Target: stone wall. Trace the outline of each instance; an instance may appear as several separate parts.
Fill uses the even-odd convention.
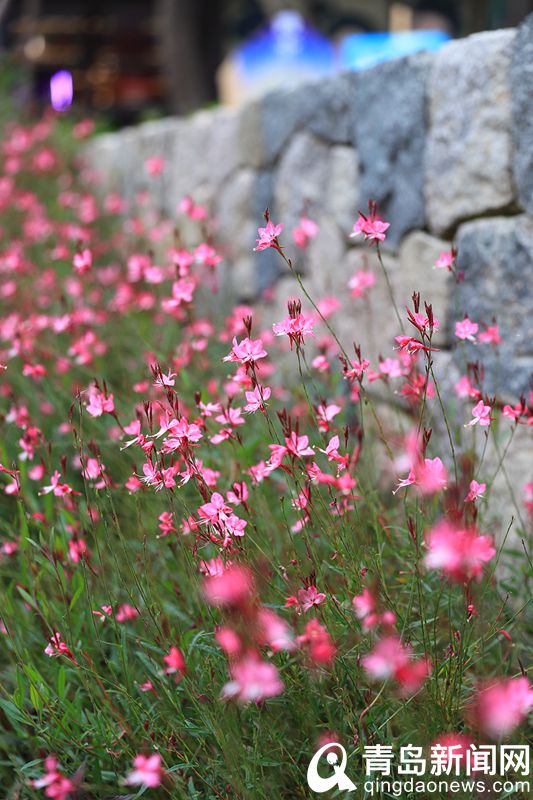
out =
[[[336,293],[346,299],[335,323],[346,342],[357,341],[372,359],[389,346],[398,330],[382,274],[368,248],[355,245],[348,237],[358,209],[365,211],[369,197],[378,202],[381,215],[391,223],[384,256],[399,306],[404,306],[415,289],[432,303],[442,326],[439,359],[451,376],[455,367],[449,352],[455,320],[462,319],[466,308],[474,321],[488,325],[496,314],[504,342],[498,350],[484,345],[482,357],[487,364],[487,389],[503,391],[514,400],[528,388],[533,359],[533,14],[520,28],[479,34],[448,44],[436,54],[420,54],[287,91],[279,90],[239,110],[219,109],[199,113],[188,119],[166,119],[98,138],[89,146],[90,159],[106,175],[106,183],[130,196],[150,184],[162,208],[173,215],[184,194],[207,204],[219,223],[218,237],[225,260],[225,286],[235,300],[249,300],[271,286],[274,299],[297,294],[273,252],[252,253],[258,226],[267,205],[275,221],[285,223],[284,239],[291,250],[290,231],[304,210],[319,224],[320,232],[304,256],[295,257],[312,294]],[[378,280],[368,302],[352,300],[346,287],[350,276],[359,268],[373,269]],[[457,286],[448,273],[431,267],[441,251],[455,243],[458,249],[458,265],[469,280]],[[147,179],[142,163],[149,155],[162,155],[167,165],[162,177]]]

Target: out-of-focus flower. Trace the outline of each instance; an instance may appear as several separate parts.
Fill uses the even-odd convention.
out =
[[[406,695],[412,694],[417,691],[431,672],[431,663],[425,658],[413,660],[413,652],[411,647],[403,645],[398,636],[386,636],[379,640],[372,651],[362,658],[363,667],[370,677],[376,680],[394,679],[399,685],[401,694]]]
[[[446,519],[441,521],[429,531],[426,537],[427,554],[424,562],[428,568],[441,570],[448,578],[460,582],[468,581],[474,578],[480,578],[484,565],[495,556],[496,550],[490,537],[478,534],[474,528],[464,528],[458,527]]]
[[[45,796],[54,800],[67,800],[72,792],[76,790],[76,785],[74,781],[66,777],[61,771],[56,756],[50,755],[44,761],[45,774],[40,778],[32,781],[33,787],[37,789],[45,788]]]
[[[455,336],[461,340],[467,340],[471,342],[476,342],[475,335],[478,331],[479,325],[473,322],[466,315],[463,320],[455,323]]]
[[[252,651],[230,666],[230,671],[232,680],[223,687],[222,694],[224,698],[234,698],[244,705],[250,702],[259,702],[268,698],[276,696],[282,693],[284,686],[279,676],[277,668],[271,663],[261,660],[257,653]]]
[[[162,764],[162,759],[159,753],[154,753],[148,756],[138,755],[133,759],[133,770],[129,772],[126,778],[126,783],[134,786],[138,785],[146,786],[148,788],[156,788],[161,785],[165,774]]]
[[[470,708],[470,715],[473,722],[487,735],[495,740],[508,735],[525,720],[533,705],[533,689],[527,676],[522,677],[501,679],[479,687]]]

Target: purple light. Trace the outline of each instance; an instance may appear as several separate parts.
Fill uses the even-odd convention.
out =
[[[52,75],[50,82],[50,93],[51,103],[55,111],[64,112],[71,106],[73,98],[73,81],[71,73],[65,70],[61,70]]]

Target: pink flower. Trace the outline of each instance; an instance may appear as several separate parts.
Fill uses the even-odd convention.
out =
[[[348,464],[348,455],[342,455],[337,451],[340,443],[338,435],[334,435],[330,440],[325,449],[318,448],[327,456],[329,462],[334,461],[338,463],[338,471],[340,471],[347,468]]]
[[[292,346],[294,342],[299,346],[303,344],[305,336],[314,336],[313,321],[311,317],[307,318],[302,313],[298,313],[293,316],[289,313],[280,323],[274,323],[272,327],[276,336],[288,335]]]
[[[381,373],[391,378],[401,377],[402,373],[402,368],[400,363],[398,359],[387,358],[379,363],[379,368]]]
[[[439,320],[433,316],[432,319],[431,324],[428,316],[421,312],[414,312],[409,309],[407,309],[409,321],[422,333],[428,334],[429,332],[439,330],[440,326]]]
[[[74,563],[79,563],[82,557],[88,558],[89,554],[89,550],[85,540],[80,538],[72,539],[69,540],[68,545],[69,554],[69,559]]]
[[[218,607],[232,607],[245,605],[251,597],[254,590],[252,574],[247,568],[235,565],[229,567],[223,572],[219,574],[212,574],[205,578],[202,589],[204,597],[209,604]]]
[[[49,642],[44,651],[49,657],[57,657],[64,655],[75,664],[77,663],[73,654],[66,644],[62,640],[60,633],[56,632],[50,637]]]
[[[164,168],[165,162],[161,157],[155,156],[151,156],[145,160],[145,167],[146,171],[149,176],[156,176],[162,174]]]
[[[94,120],[90,119],[84,119],[74,125],[72,131],[74,137],[78,139],[82,139],[87,137],[91,135],[95,128],[95,124]]]
[[[375,285],[376,279],[374,273],[369,271],[360,270],[352,276],[347,286],[350,288],[352,297],[357,298],[361,298],[365,296],[368,290]]]
[[[371,615],[373,615],[376,607],[376,602],[372,593],[365,587],[361,595],[355,595],[352,601],[357,617],[363,620]]]
[[[45,788],[45,796],[54,800],[67,800],[71,793],[77,788],[75,782],[63,775],[59,768],[58,762],[55,756],[51,755],[44,760],[45,775],[38,779],[32,781],[32,786],[37,789]]]
[[[215,249],[206,243],[202,243],[194,250],[194,255],[196,263],[211,267],[215,267],[222,261],[222,257],[216,253]]]
[[[252,413],[258,410],[264,410],[264,404],[269,398],[271,394],[271,389],[268,387],[263,387],[258,385],[251,391],[247,391],[245,392],[247,403],[244,407],[244,412]]]
[[[232,629],[226,626],[223,626],[216,629],[215,636],[216,640],[220,646],[228,656],[237,656],[240,652],[242,648],[242,643],[238,634]]]
[[[196,282],[191,278],[181,278],[172,284],[172,297],[163,300],[163,310],[167,312],[171,312],[180,307],[182,303],[191,303],[193,299],[193,295],[196,288]]]
[[[260,608],[257,613],[257,622],[259,626],[258,637],[258,641],[262,644],[267,644],[275,653],[281,650],[290,651],[294,649],[294,636],[289,626],[284,620],[269,609],[265,608]]]
[[[154,382],[154,386],[162,388],[172,387],[175,385],[175,381],[176,373],[174,373],[169,370],[167,374],[161,373],[159,374]]]
[[[492,559],[496,552],[491,539],[485,535],[479,535],[474,528],[457,528],[449,520],[443,519],[426,535],[426,544],[428,551],[424,562],[428,568],[441,570],[448,578],[459,582],[463,582],[480,577],[484,564]]]
[[[267,469],[263,477],[265,477],[272,471],[278,468],[281,464],[284,458],[288,451],[287,447],[282,445],[274,444],[270,444],[269,448],[271,452],[270,458],[267,465]]]
[[[232,680],[223,687],[222,694],[224,698],[235,698],[242,704],[253,702],[257,703],[270,697],[276,696],[282,693],[284,686],[274,665],[264,661],[254,652],[250,652],[237,662],[231,665],[230,669]]]
[[[227,534],[231,534],[233,536],[237,536],[239,537],[244,535],[244,530],[248,523],[234,514],[232,514],[224,521],[224,526],[226,531],[226,537],[224,543],[225,547],[229,540]]]
[[[274,225],[271,220],[268,220],[265,227],[259,227],[258,232],[259,236],[256,241],[256,246],[253,251],[260,251],[271,247],[278,248],[277,238],[281,233],[283,229],[283,224]]]
[[[409,355],[413,355],[422,350],[428,352],[435,351],[437,348],[431,348],[412,336],[403,335],[399,335],[394,337],[400,351],[406,351]]]
[[[77,274],[82,275],[91,270],[92,262],[92,252],[88,249],[84,249],[84,250],[75,254],[73,260],[73,265],[75,270]]]
[[[102,622],[113,615],[112,609],[111,605],[106,604],[106,605],[101,606],[101,608],[97,610],[93,610],[92,613],[93,615],[98,617]]]
[[[306,217],[301,217],[299,224],[292,232],[293,242],[299,247],[305,249],[308,245],[310,240],[314,239],[316,237],[318,230],[318,225],[312,220]]]
[[[242,364],[253,364],[260,359],[267,357],[267,353],[263,346],[262,339],[253,340],[246,338],[238,342],[234,336],[232,349],[228,355],[224,357],[223,361],[238,362]]]
[[[417,473],[417,482],[421,490],[425,494],[431,494],[446,488],[448,477],[447,471],[442,461],[438,456],[432,459],[426,458],[420,463],[416,469]]]
[[[361,595],[355,595],[352,601],[356,615],[362,622],[363,629],[367,630],[379,624],[390,625],[394,625],[396,621],[396,617],[394,613],[390,611],[386,611],[382,614],[377,613],[376,604],[376,600],[374,596],[369,590],[365,588]]]
[[[523,490],[524,494],[524,505],[529,514],[533,515],[533,482],[530,482],[525,485]]]
[[[0,547],[0,554],[8,556],[12,556],[16,554],[18,550],[18,543],[15,541],[7,541],[2,543]]]
[[[172,452],[177,449],[183,448],[197,443],[203,436],[201,428],[195,423],[189,423],[185,417],[181,417],[179,420],[175,419],[171,420],[167,425],[163,425],[155,436],[159,437],[165,433],[170,434],[165,438],[163,448],[165,452]]]
[[[472,410],[473,419],[464,426],[466,427],[470,427],[478,423],[482,427],[488,427],[492,421],[492,417],[490,416],[492,409],[490,405],[485,405],[481,399],[474,407]]]
[[[324,318],[325,319],[329,319],[335,312],[341,308],[341,303],[339,299],[335,296],[326,296],[321,299],[317,304],[318,314],[318,319]]]
[[[345,377],[351,380],[361,380],[365,372],[370,365],[370,361],[368,359],[364,359],[361,361],[350,361],[350,366],[345,366],[344,371]]]
[[[434,740],[431,746],[431,753],[432,757],[438,757],[439,764],[446,765],[456,763],[463,767],[467,764],[468,755],[471,751],[472,739],[462,734],[452,732],[442,734]]]
[[[126,603],[119,606],[116,614],[115,618],[117,622],[122,623],[127,621],[131,621],[136,618],[139,614],[136,608]]]
[[[167,674],[176,674],[176,680],[178,681],[186,671],[186,665],[185,660],[181,651],[177,646],[171,646],[168,654],[164,656],[163,661],[167,665],[164,671]]]
[[[486,734],[494,739],[505,737],[524,721],[533,705],[533,689],[527,676],[522,677],[502,679],[479,688],[474,699],[471,709],[471,716],[476,725]]]
[[[186,214],[191,220],[202,220],[207,219],[208,215],[207,211],[204,206],[195,204],[190,196],[185,196],[180,202],[177,209],[182,213]]]
[[[468,377],[469,376],[462,376],[459,380],[454,387],[456,395],[460,398],[473,397],[480,394],[476,392],[476,391],[472,386]]]
[[[165,775],[165,771],[162,766],[162,759],[159,753],[155,753],[149,756],[137,755],[133,761],[133,770],[129,772],[126,778],[126,783],[130,785],[142,785],[151,788],[157,788],[162,782]]]
[[[59,497],[71,494],[80,494],[72,489],[69,484],[60,482],[61,475],[56,469],[51,478],[51,484],[42,488],[39,493],[41,495],[45,495],[51,493],[55,496]]]
[[[439,258],[435,262],[434,267],[438,269],[446,269],[449,271],[453,271],[453,266],[455,262],[456,253],[453,249],[450,251],[445,251],[440,253]]]
[[[304,612],[308,611],[315,605],[321,604],[326,598],[326,594],[318,592],[316,586],[312,585],[307,588],[298,590],[298,600]]]
[[[172,532],[177,532],[173,522],[173,512],[164,512],[158,517],[159,523],[158,527],[161,531],[157,538],[162,538],[166,536]]]
[[[514,407],[507,404],[504,405],[502,411],[502,416],[507,418],[515,422],[517,422],[524,413],[526,409],[522,403],[517,403]]]
[[[291,435],[285,439],[286,447],[287,452],[291,454],[295,457],[302,457],[314,455],[314,450],[309,445],[308,435],[298,436],[295,431],[292,431]]]
[[[328,666],[332,663],[336,655],[337,649],[325,627],[316,619],[311,619],[306,625],[304,633],[296,638],[296,642],[298,646],[306,648],[309,658],[314,664]]]
[[[215,420],[222,425],[227,425],[230,429],[244,424],[245,421],[241,414],[241,407],[230,407],[225,408],[221,414],[215,417]]]
[[[320,430],[324,431],[328,431],[330,427],[329,423],[342,411],[341,407],[333,403],[328,405],[321,403],[317,409],[317,417]]]
[[[248,498],[249,494],[247,485],[245,481],[239,483],[235,482],[233,485],[233,489],[228,491],[226,495],[228,502],[236,506],[246,502]]]
[[[354,225],[350,238],[363,234],[365,241],[384,241],[386,232],[390,226],[390,223],[383,221],[376,213],[375,207],[371,207],[371,212],[368,218],[360,213],[358,218]]]
[[[114,413],[114,398],[112,394],[108,395],[102,391],[95,385],[91,385],[88,390],[89,399],[86,405],[87,412],[94,417],[98,417],[105,413]]]
[[[431,672],[431,663],[425,658],[413,660],[413,652],[411,646],[404,646],[396,635],[381,638],[370,653],[363,657],[362,661],[364,669],[375,680],[384,680],[392,678],[400,685],[400,692],[402,696],[410,695],[417,691]]]
[[[479,327],[477,323],[472,322],[466,315],[463,320],[455,323],[455,333],[456,337],[462,340],[467,340],[471,342],[475,342],[475,335],[477,332]]]
[[[447,485],[448,475],[446,468],[439,456],[432,459],[427,458],[418,460],[411,468],[407,477],[400,480],[396,488],[393,492],[394,495],[402,488],[412,485],[418,485],[422,494],[432,494],[438,491],[445,489]]]
[[[498,325],[495,324],[491,326],[487,326],[485,331],[481,332],[478,337],[479,341],[483,343],[487,343],[496,346],[502,342],[501,337]]]
[[[469,492],[465,498],[465,502],[472,502],[479,498],[482,498],[486,489],[486,483],[479,483],[475,480],[471,480],[469,487]]]
[[[220,557],[219,557],[208,560],[210,561],[199,561],[199,569],[202,574],[213,577],[223,575],[225,570],[224,563]]]
[[[199,507],[198,513],[202,521],[209,522],[213,524],[220,522],[223,518],[231,513],[231,509],[226,504],[223,496],[219,492],[215,492],[211,495],[210,502],[206,503]]]
[[[148,461],[143,466],[143,476],[140,480],[148,486],[154,486],[157,492],[163,488],[164,484],[161,473],[158,468]]]
[[[381,639],[376,645],[373,650],[362,659],[363,666],[367,673],[375,680],[384,680],[394,676],[396,669],[404,665],[409,656],[397,635]]]

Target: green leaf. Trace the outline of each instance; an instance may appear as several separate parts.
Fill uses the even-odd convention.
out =
[[[72,598],[70,602],[70,609],[72,610],[84,590],[85,586],[83,578],[80,573],[78,573],[80,582],[79,585],[75,591]]]
[[[23,505],[21,502],[18,506],[19,513],[20,531],[20,548],[23,552],[27,547],[27,541],[29,537],[29,529]]]
[[[33,683],[30,686],[30,699],[32,704],[36,710],[41,710],[43,706],[41,698],[36,688]]]
[[[26,724],[26,720],[21,712],[13,702],[6,700],[0,699],[0,706],[6,715],[13,724],[20,723]]]
[[[57,681],[57,691],[58,695],[62,701],[65,697],[66,691],[66,673],[65,668],[62,664],[58,672]]]

